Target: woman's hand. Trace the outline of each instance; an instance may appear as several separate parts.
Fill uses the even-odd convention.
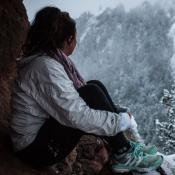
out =
[[[130,128],[131,128],[131,115],[128,113],[120,113],[119,116],[119,130],[118,128],[119,132],[122,132]]]
[[[137,128],[137,124],[133,115],[129,112],[125,113],[120,113],[119,116],[119,132],[120,132],[124,131],[130,128],[132,129],[136,129]]]
[[[133,115],[131,115],[131,129],[133,129],[133,130],[137,129],[137,124]]]

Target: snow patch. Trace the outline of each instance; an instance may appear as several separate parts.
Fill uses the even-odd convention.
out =
[[[173,47],[174,52],[173,57],[172,55],[171,62],[172,70],[174,70],[175,70],[175,23],[171,26],[171,27],[169,31],[168,36],[173,39],[173,41],[174,49]],[[173,75],[175,75],[175,71],[173,73]]]
[[[174,155],[164,156],[164,160],[165,159],[162,165],[161,166],[162,170],[164,171],[165,175],[175,175],[175,153]],[[161,175],[161,173],[156,171],[152,171],[147,173],[142,173],[142,175]],[[134,172],[133,175],[140,175],[140,173]]]
[[[80,41],[81,43],[89,32],[90,28],[91,30],[92,25],[96,23],[96,21],[97,21],[95,17],[91,17],[88,22],[87,25],[88,26],[84,32],[83,33],[81,37],[80,36]]]

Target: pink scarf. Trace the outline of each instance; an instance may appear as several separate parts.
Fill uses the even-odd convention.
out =
[[[68,76],[73,82],[75,88],[78,89],[86,84],[85,80],[82,77],[76,68],[74,64],[68,56],[64,54],[61,50],[58,50],[57,54],[55,54],[54,58],[63,65],[64,68]]]

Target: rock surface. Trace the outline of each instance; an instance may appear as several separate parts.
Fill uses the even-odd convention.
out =
[[[1,113],[0,116],[0,120],[5,119],[5,121],[9,113],[10,92],[11,82],[16,73],[15,66],[15,59],[20,56],[21,49],[26,37],[26,33],[28,29],[29,25],[29,24],[25,8],[21,0],[12,0],[14,1],[8,0],[0,0],[0,54],[0,109]]]

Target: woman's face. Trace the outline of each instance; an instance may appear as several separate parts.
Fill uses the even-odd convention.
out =
[[[74,36],[69,36],[71,37],[67,40],[65,40],[63,50],[64,53],[68,56],[72,54],[76,46],[77,41],[76,40],[76,35]]]
[[[70,45],[70,56],[72,54],[76,46],[77,42],[76,37],[76,33],[74,37],[72,37],[72,38],[69,45]]]

